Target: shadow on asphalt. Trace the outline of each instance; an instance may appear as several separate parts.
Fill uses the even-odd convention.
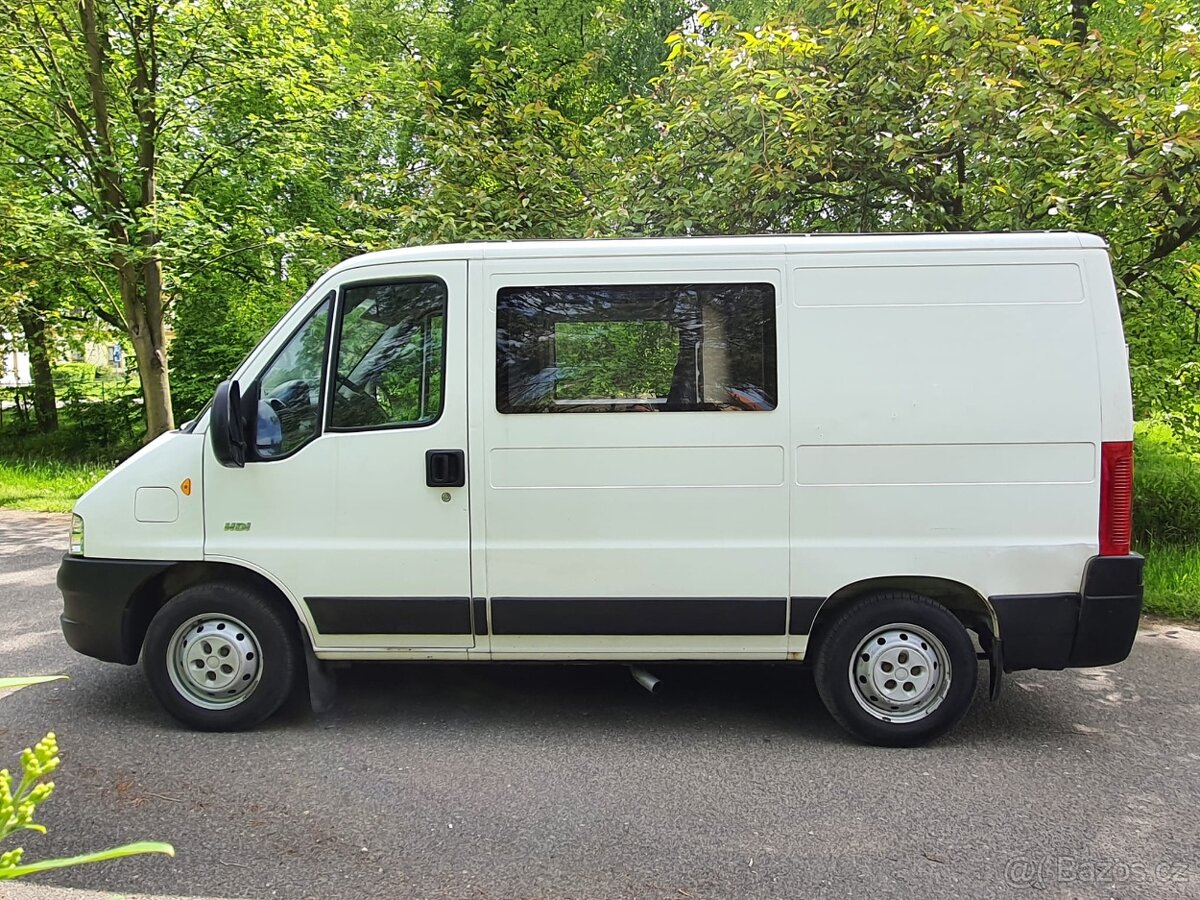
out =
[[[626,667],[614,664],[556,664],[358,663],[337,671],[338,697],[333,711],[316,717],[308,707],[306,692],[299,689],[282,711],[258,729],[265,734],[292,735],[332,728],[346,733],[383,734],[414,727],[460,732],[466,741],[484,729],[496,737],[570,728],[582,739],[609,740],[624,733],[644,738],[657,732],[664,741],[695,740],[734,730],[748,737],[779,738],[813,745],[854,743],[826,713],[807,668],[766,664],[659,664],[646,667],[662,681],[653,695],[634,682]],[[994,705],[986,698],[987,667],[980,667],[980,685],[972,708],[959,728],[938,745],[1037,745],[1073,732],[1068,683],[1054,684],[1064,673],[1008,675],[1003,697]],[[162,712],[137,669],[87,663],[85,672],[74,673],[71,693],[58,699],[66,705],[82,704],[84,717],[137,730],[186,730]]]

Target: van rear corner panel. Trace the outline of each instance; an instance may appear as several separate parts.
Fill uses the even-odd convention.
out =
[[[794,470],[792,517],[794,590],[834,590],[860,578],[904,574],[954,578],[988,594],[1078,589],[1080,574],[1097,541],[1099,443],[1102,435],[1098,352],[1089,294],[1094,277],[1086,251],[1057,249],[889,252],[800,257],[791,272],[790,349],[792,363]]]
[[[1098,370],[1102,441],[1130,441],[1133,437],[1133,412],[1128,350],[1109,255],[1105,249],[1089,249],[1083,253],[1083,267],[1095,337]]]

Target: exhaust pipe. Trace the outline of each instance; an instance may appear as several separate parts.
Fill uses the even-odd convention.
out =
[[[641,667],[635,666],[628,666],[629,670],[635,681],[649,692],[653,694],[660,683],[659,679]]]

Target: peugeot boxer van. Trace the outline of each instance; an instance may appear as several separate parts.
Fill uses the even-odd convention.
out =
[[[248,729],[271,715],[298,684],[320,678],[330,660],[768,661],[809,664],[831,716],[864,741],[917,745],[951,729],[970,706],[983,668],[995,697],[1004,671],[1110,665],[1128,656],[1140,617],[1142,557],[1131,553],[1132,414],[1126,349],[1106,244],[1090,234],[1036,234],[752,237],[487,243],[409,248],[359,256],[333,268],[285,315],[194,421],[150,443],[79,499],[60,575],[65,639],[81,654],[142,667],[167,711],[194,729]]]

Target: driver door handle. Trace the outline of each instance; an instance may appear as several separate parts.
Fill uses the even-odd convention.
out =
[[[426,465],[427,485],[431,487],[461,487],[465,485],[465,455],[463,450],[427,450],[426,455]]]

